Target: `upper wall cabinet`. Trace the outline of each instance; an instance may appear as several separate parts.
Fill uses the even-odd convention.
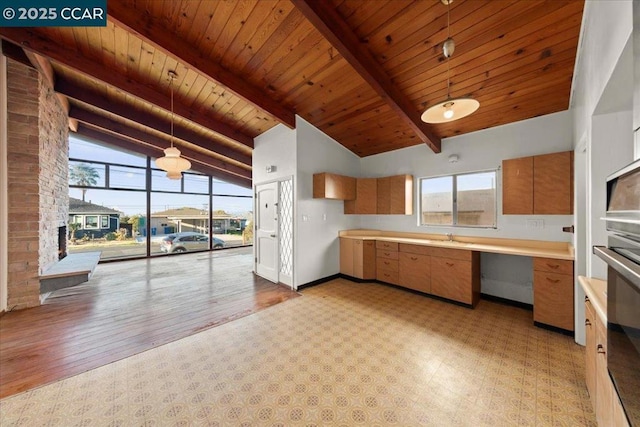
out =
[[[504,160],[502,164],[503,174],[503,214],[564,214],[568,215],[573,213],[573,151],[562,152],[523,158]]]
[[[319,173],[313,175],[313,198],[320,198],[342,200],[354,200],[356,197],[356,178],[328,173]]]
[[[410,175],[399,175],[397,176],[377,178],[377,214],[388,214],[413,215],[413,177]]]
[[[344,204],[344,214],[377,214],[377,178],[356,178],[356,195],[355,200],[346,200]]]

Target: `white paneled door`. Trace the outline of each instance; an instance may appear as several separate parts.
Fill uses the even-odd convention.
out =
[[[261,184],[256,186],[255,194],[256,212],[256,227],[254,239],[254,243],[256,256],[256,265],[255,270],[256,274],[277,284],[279,275],[278,230],[278,181],[273,183]]]

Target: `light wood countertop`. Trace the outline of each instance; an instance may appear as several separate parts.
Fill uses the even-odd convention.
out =
[[[453,235],[454,241],[445,240],[446,236],[439,234],[429,234],[383,231],[379,230],[345,230],[339,232],[339,237],[363,240],[377,240],[428,246],[449,248],[502,254],[570,260],[574,260],[574,250],[571,244],[564,242],[558,242],[494,238],[474,237]]]
[[[599,317],[600,317],[606,325],[607,321],[607,297],[606,293],[607,289],[607,285],[606,281],[600,279],[590,278],[582,276],[578,276],[578,280]]]

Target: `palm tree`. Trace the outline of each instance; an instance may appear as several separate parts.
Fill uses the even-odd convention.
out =
[[[72,165],[70,172],[70,181],[74,184],[80,186],[93,186],[97,185],[99,174],[97,170],[91,166],[83,163]],[[86,188],[82,188],[82,201],[85,201]]]

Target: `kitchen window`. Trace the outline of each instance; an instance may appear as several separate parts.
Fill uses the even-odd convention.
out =
[[[419,180],[420,185],[419,210],[419,224],[426,226],[445,226],[468,227],[496,228],[497,224],[496,213],[496,171],[487,171],[423,178]]]

